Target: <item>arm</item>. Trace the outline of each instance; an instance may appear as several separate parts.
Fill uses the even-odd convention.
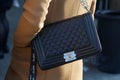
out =
[[[31,41],[42,28],[44,24],[44,22],[46,18],[46,16],[48,12],[48,8],[51,1],[52,0],[26,0],[24,4],[24,11],[19,21],[18,26],[16,29],[14,36],[14,46],[20,47],[24,47],[29,46],[29,45]]]

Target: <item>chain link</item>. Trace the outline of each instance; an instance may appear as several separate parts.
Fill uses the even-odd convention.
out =
[[[89,11],[89,8],[88,10],[89,6],[86,0],[80,0],[81,3],[84,8],[88,11]]]
[[[30,73],[29,80],[36,80],[36,56],[34,52],[34,48],[32,48],[31,60],[30,69]]]

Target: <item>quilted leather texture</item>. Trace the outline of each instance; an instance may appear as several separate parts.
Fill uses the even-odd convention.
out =
[[[70,21],[66,21],[60,24],[59,23],[54,26],[55,27],[46,28],[46,29],[42,31],[41,36],[41,40],[44,50],[45,48],[45,52],[46,56],[49,56],[58,55],[62,53],[69,52],[67,51],[72,51],[76,50],[81,47],[87,46],[89,44],[89,40],[86,32],[84,28],[86,27],[82,26],[80,27],[79,21],[80,23],[79,19],[76,19],[75,21],[71,19]]]
[[[50,65],[50,67],[58,66],[59,65],[64,64],[66,63],[63,58],[63,54],[67,52],[74,51],[76,52],[77,58],[76,60],[83,58],[92,54],[94,54],[101,51],[101,45],[99,41],[98,35],[97,34],[96,29],[92,20],[91,13],[89,13],[79,16],[57,22],[46,25],[35,38],[33,41],[33,45],[35,52],[37,55],[39,65],[44,69],[48,69]]]

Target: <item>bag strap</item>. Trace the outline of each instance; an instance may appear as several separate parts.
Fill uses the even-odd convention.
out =
[[[86,0],[80,0],[81,3],[84,8],[89,12],[90,10],[89,11],[89,6]]]
[[[34,51],[34,47],[32,47],[31,52],[31,58],[30,67],[29,80],[36,80],[36,74],[37,76],[36,71],[36,66],[37,62],[36,57],[36,53]],[[80,0],[81,3],[84,8],[89,12],[90,10],[88,8],[88,4],[86,0]]]
[[[36,71],[36,66],[37,62],[36,59],[36,55],[34,51],[34,47],[32,47],[31,52],[31,56],[30,69],[29,76],[29,80],[36,80],[36,74],[37,76]]]

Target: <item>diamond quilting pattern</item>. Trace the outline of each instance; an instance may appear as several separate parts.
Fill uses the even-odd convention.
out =
[[[40,34],[42,44],[43,46],[43,48],[45,52],[46,56],[51,56],[58,55],[62,53],[64,53],[68,51],[72,51],[77,49],[78,48],[87,46],[89,43],[89,39],[85,30],[86,27],[80,25],[80,23],[84,23],[82,25],[85,23],[83,22],[78,18],[79,19],[73,20],[71,18],[71,21],[65,21],[61,24],[60,25],[58,24],[59,25],[56,24],[54,28],[52,24],[51,27],[49,24],[49,27],[45,26],[48,28],[44,28],[41,32],[41,36]],[[73,23],[75,24],[72,24]],[[47,30],[44,30],[45,29]],[[79,44],[76,44],[77,43]]]

